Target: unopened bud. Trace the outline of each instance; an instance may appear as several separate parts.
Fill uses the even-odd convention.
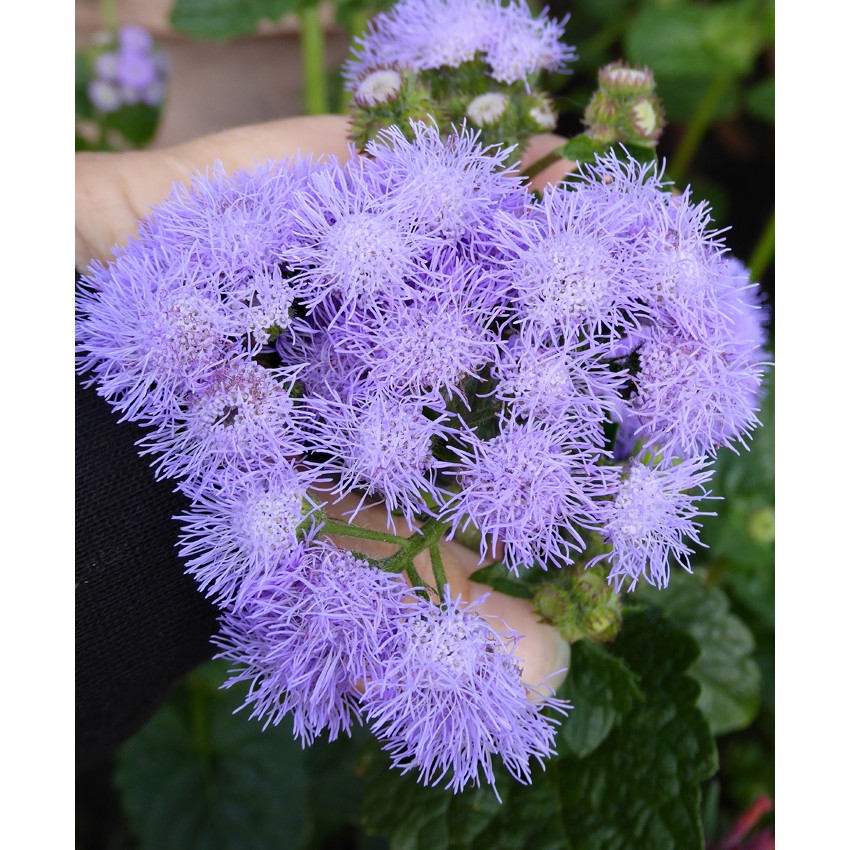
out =
[[[390,68],[373,70],[369,73],[358,83],[354,93],[354,100],[362,106],[374,106],[387,103],[396,99],[401,91],[402,83],[402,78],[399,72]]]
[[[654,76],[651,70],[645,66],[641,68],[632,67],[622,61],[618,61],[601,68],[598,74],[598,81],[600,88],[615,96],[622,97],[630,97],[638,95],[649,95],[654,91],[655,85]]]
[[[497,92],[489,92],[474,98],[468,105],[466,109],[466,115],[476,126],[483,127],[497,122],[504,115],[509,103],[509,98],[504,94]]]

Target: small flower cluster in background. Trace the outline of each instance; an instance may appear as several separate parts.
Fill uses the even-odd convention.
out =
[[[343,70],[352,97],[353,121],[352,136],[361,149],[381,129],[395,124],[407,133],[408,120],[432,116],[444,130],[466,123],[480,130],[484,143],[523,143],[534,133],[556,128],[555,106],[538,85],[543,74],[565,72],[576,53],[562,41],[566,19],[560,22],[532,13],[525,0],[513,0],[505,6],[495,0],[403,0],[372,19],[367,32],[355,40],[353,55]]]
[[[152,107],[158,106],[165,98],[170,70],[167,56],[155,46],[151,34],[141,27],[128,25],[119,30],[115,39],[109,34],[99,42],[104,50],[98,53],[94,61],[94,74],[88,85],[88,96],[95,108],[104,113],[114,112],[122,106],[143,103]]]
[[[501,557],[500,569],[515,574],[604,565],[612,588],[667,584],[671,561],[687,569],[713,457],[719,447],[737,445],[754,429],[763,367],[764,315],[744,269],[728,256],[704,205],[670,193],[657,168],[610,154],[537,199],[509,164],[510,149],[484,147],[479,133],[464,129],[444,138],[435,123],[413,123],[406,132],[390,127],[346,164],[301,159],[237,174],[199,176],[141,224],[140,234],[108,264],[91,266],[79,293],[79,368],[123,417],[148,426],[141,450],[193,500],[180,539],[188,570],[225,611],[219,645],[251,686],[247,704],[269,724],[291,713],[297,734],[306,744],[325,731],[332,739],[358,722],[366,722],[400,769],[455,790],[493,780],[494,756],[521,782],[530,781],[530,764],[553,753],[556,714],[569,708],[543,683],[525,683],[515,651],[519,638],[453,595],[442,568],[438,543],[475,530],[481,557]],[[338,549],[325,534],[385,540],[399,549],[381,560]],[[386,534],[357,526],[359,511],[374,503],[385,506]],[[325,502],[354,497],[346,522],[327,517]],[[427,550],[434,579],[420,575],[412,558]],[[410,538],[395,536],[400,518],[420,528]]]
[[[142,147],[152,139],[167,93],[171,62],[147,30],[135,25],[126,25],[115,31],[103,31],[94,38],[91,45],[77,53],[77,149],[108,149]]]

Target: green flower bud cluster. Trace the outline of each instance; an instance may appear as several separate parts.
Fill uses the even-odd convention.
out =
[[[556,129],[557,116],[553,102],[546,94],[520,82],[508,84],[497,81],[488,74],[489,67],[480,57],[453,67],[444,67],[416,72],[405,68],[381,68],[370,71],[356,85],[351,103],[352,117],[352,139],[360,150],[382,129],[394,124],[408,134],[411,120],[424,120],[431,116],[445,135],[465,123],[479,131],[484,145],[500,144],[524,146],[531,135]]]
[[[556,580],[539,585],[535,590],[533,600],[534,607],[543,620],[555,626],[563,639],[570,643],[574,643],[585,638],[598,643],[606,643],[615,639],[622,625],[622,611],[619,596],[599,571],[576,568],[562,571]]]
[[[587,129],[585,135],[595,142],[606,145],[621,143],[651,148],[656,146],[664,127],[664,117],[662,105],[655,92],[654,76],[648,68],[632,67],[621,61],[602,67],[598,73],[598,87],[586,108],[583,120]]]
[[[428,121],[432,117],[441,127],[446,119],[445,113],[432,97],[430,85],[412,70],[386,67],[370,71],[356,86],[351,103],[352,118],[350,136],[359,150],[363,150],[368,142],[381,131],[395,125],[408,137],[412,139],[411,120]]]

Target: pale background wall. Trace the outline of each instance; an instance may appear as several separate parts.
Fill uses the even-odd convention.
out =
[[[302,111],[301,100],[302,72],[296,17],[289,16],[274,24],[263,25],[261,34],[228,42],[195,42],[171,30],[168,24],[168,16],[172,3],[168,0],[119,0],[118,8],[120,24],[138,24],[150,30],[167,52],[172,62],[172,81],[160,128],[152,147],[163,147],[231,127],[298,114]],[[85,43],[101,25],[97,0],[76,0],[76,44]],[[348,49],[346,35],[329,24],[327,31],[327,66],[330,71],[344,59]]]

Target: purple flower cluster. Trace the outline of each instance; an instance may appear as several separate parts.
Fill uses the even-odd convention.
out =
[[[389,10],[374,17],[366,34],[356,40],[355,54],[346,67],[346,79],[355,84],[361,82],[369,72],[387,66],[404,67],[416,70],[432,70],[440,68],[455,68],[479,58],[487,64],[489,77],[503,83],[527,82],[542,71],[563,71],[567,63],[576,58],[572,48],[562,43],[563,25],[544,16],[535,17],[524,0],[513,0],[504,6],[496,0],[402,0]]]
[[[369,725],[400,769],[416,771],[421,781],[459,789],[493,779],[494,755],[521,781],[528,781],[530,761],[551,754],[555,721],[543,708],[564,712],[567,704],[523,682],[513,633],[499,634],[477,610],[442,588],[437,603],[412,592],[386,565],[342,551],[322,537],[321,501],[355,495],[352,520],[366,503],[383,503],[389,529],[397,517],[440,525],[447,537],[476,528],[482,556],[496,554],[510,570],[587,565],[592,540],[613,585],[666,584],[671,561],[686,569],[712,459],[719,447],[739,443],[754,427],[764,355],[764,315],[745,270],[728,256],[704,206],[670,193],[656,169],[608,156],[537,200],[507,163],[509,151],[485,148],[473,131],[442,138],[436,125],[417,123],[408,136],[391,128],[350,161],[274,163],[230,177],[215,169],[159,207],[111,264],[91,266],[78,295],[78,366],[119,413],[148,427],[141,448],[192,500],[179,542],[188,570],[225,611],[219,646],[251,685],[248,702],[254,715],[273,723],[291,713],[297,734],[307,744],[324,731],[332,738],[361,722]]]
[[[577,58],[574,49],[562,41],[568,16],[562,21],[551,20],[545,12],[534,14],[524,0],[403,0],[373,17],[366,33],[358,38],[343,73],[352,98],[354,120],[353,137],[361,147],[375,137],[375,130],[395,124],[406,130],[408,120],[434,116],[445,131],[464,122],[478,128],[488,142],[523,144],[532,133],[555,129],[557,116],[549,96],[537,86],[545,72],[566,72],[569,63]]]
[[[126,105],[143,104],[154,107],[159,105],[165,98],[170,67],[167,57],[155,44],[149,31],[137,26],[128,25],[119,29],[116,39],[110,38],[105,51],[99,52],[93,64],[93,75],[87,90],[89,99],[96,109],[104,113],[113,112]]]

